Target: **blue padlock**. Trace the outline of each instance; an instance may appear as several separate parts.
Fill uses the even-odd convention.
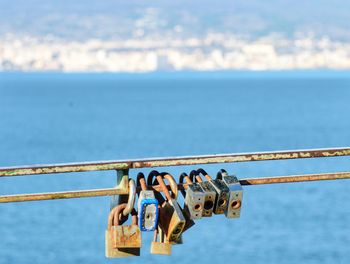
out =
[[[141,231],[153,231],[157,228],[159,212],[159,207],[158,209],[159,204],[157,199],[155,197],[155,193],[151,190],[147,190],[147,187],[144,175],[143,173],[138,173],[137,178],[137,186],[141,186],[141,190],[139,194],[138,203],[138,223]]]

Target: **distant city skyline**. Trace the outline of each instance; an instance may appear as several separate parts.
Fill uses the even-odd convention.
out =
[[[163,70],[176,71],[190,70],[201,71],[232,70],[350,69],[350,33],[348,25],[350,14],[350,4],[346,1],[312,1],[297,3],[288,0],[278,1],[222,1],[214,3],[210,1],[177,1],[173,2],[155,1],[95,1],[73,1],[5,0],[0,3],[0,71],[17,71],[114,72],[146,72]]]

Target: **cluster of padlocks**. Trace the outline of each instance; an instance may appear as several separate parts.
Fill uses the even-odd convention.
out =
[[[150,251],[152,254],[171,255],[171,251],[172,245],[182,244],[182,234],[187,230],[194,225],[194,221],[206,217],[210,217],[214,214],[223,214],[228,218],[239,218],[243,195],[243,190],[240,183],[236,177],[228,175],[226,171],[222,169],[217,173],[216,180],[209,176],[203,168],[196,170],[192,170],[190,174],[182,173],[179,178],[179,186],[173,176],[168,173],[160,173],[156,171],[150,172],[147,178],[147,182],[143,172],[137,175],[136,185],[134,179],[129,179],[129,195],[128,202],[120,204],[111,210],[108,220],[108,227],[106,231],[106,257],[113,258],[135,256],[139,256],[142,244],[141,237],[141,232],[154,232],[154,236]],[[177,200],[178,194],[178,189],[184,197],[184,205],[180,206]],[[127,220],[130,213],[132,220],[130,225],[123,225]],[[134,207],[136,195],[138,195],[137,210]],[[157,192],[150,186],[158,186]],[[170,192],[165,182],[165,181],[169,182]],[[177,188],[181,186],[184,188]]]

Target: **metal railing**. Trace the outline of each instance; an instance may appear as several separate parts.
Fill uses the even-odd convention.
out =
[[[279,160],[330,157],[350,156],[350,148],[328,148],[326,149],[294,150],[290,151],[264,152],[242,153],[225,154],[198,156],[175,157],[169,158],[159,158],[128,160],[123,160],[58,164],[11,167],[0,167],[0,177],[24,176],[42,174],[64,173],[111,170],[119,171],[118,175],[127,175],[129,169],[135,169],[155,167],[163,167],[193,165],[221,163],[247,162],[256,161]],[[117,188],[111,188],[87,190],[26,194],[6,195],[0,196],[0,203],[17,202],[46,200],[76,198],[104,196],[127,195],[128,193],[127,181],[123,181],[119,176]],[[257,178],[250,178],[240,179],[241,185],[252,185],[299,182],[327,180],[350,179],[350,172],[338,172],[333,173],[298,175],[271,177]],[[150,186],[150,189],[159,190],[159,186]],[[179,184],[179,188],[183,189],[183,184]]]

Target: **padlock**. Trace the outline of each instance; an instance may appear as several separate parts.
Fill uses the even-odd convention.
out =
[[[171,243],[178,243],[181,235],[186,224],[186,220],[179,205],[174,197],[174,192],[172,192],[173,197],[171,197],[170,193],[166,186],[164,182],[163,177],[160,173],[156,171],[152,171],[149,175],[147,180],[147,184],[151,185],[154,177],[156,177],[155,183],[159,184],[162,191],[165,195],[166,199],[163,203],[164,197],[160,201],[160,205],[161,203],[159,214],[159,219],[158,224],[165,234],[167,240]]]
[[[205,199],[205,194],[203,190],[199,184],[197,183],[193,183],[189,177],[186,173],[181,173],[179,181],[180,183],[184,183],[184,179],[185,180],[187,185],[183,185],[185,190],[181,190],[185,200],[184,209],[186,213],[190,216],[190,219],[200,219],[202,216],[204,207]]]
[[[137,224],[137,213],[133,208],[132,212],[132,224],[123,226],[119,225],[119,219],[122,214],[122,210],[123,210],[127,207],[126,203],[119,205],[112,209],[109,215],[108,222],[108,227],[105,234],[106,250],[106,257],[111,258],[118,258],[134,256],[140,256],[141,240],[141,232]]]
[[[182,234],[190,228],[195,225],[195,223],[191,218],[189,213],[185,210],[180,208],[181,209],[186,221],[184,228],[181,235],[180,235],[178,239],[172,242],[173,245],[183,244],[183,239]],[[160,174],[162,175],[161,176],[168,181],[170,186],[172,198],[176,200],[177,200],[178,196],[178,187],[177,183],[171,174],[164,172]]]
[[[117,209],[114,214],[114,220],[112,228],[113,243],[113,247],[116,248],[141,248],[141,233],[138,225],[137,224],[137,213],[135,209],[133,209],[131,213],[132,217],[132,221],[131,225],[119,225],[119,222],[121,211],[124,206],[124,204],[120,204],[122,205],[117,206]]]
[[[205,199],[203,208],[202,217],[211,217],[213,213],[214,205],[216,198],[217,194],[213,186],[208,182],[201,179],[196,170],[192,170],[190,173],[190,180],[193,182],[197,182],[202,189],[205,195]]]
[[[202,174],[207,180],[214,188],[217,194],[216,199],[214,205],[214,213],[217,214],[224,214],[224,212],[226,208],[228,202],[229,190],[226,184],[221,180],[217,179],[213,180],[206,172],[206,171],[202,169],[198,169],[197,172],[198,174]]]
[[[158,228],[154,230],[154,235],[153,240],[151,243],[151,254],[166,255],[170,256],[172,252],[172,245],[168,242],[166,240],[163,232],[158,226]],[[157,236],[159,236],[159,243],[157,240]]]
[[[178,238],[171,239],[171,243],[172,245],[176,245],[183,244],[183,240],[182,235],[185,231],[192,227],[195,224],[193,220],[190,219],[190,215],[188,214],[178,205],[179,209],[182,213],[185,219],[185,224],[180,236],[176,237]],[[178,187],[176,182],[172,175],[168,173],[164,172],[159,174],[162,176],[163,180],[165,179],[169,182],[171,193],[171,197],[173,200],[177,202],[178,192]],[[160,200],[160,204],[165,204],[166,201],[160,193],[158,193],[159,197],[156,198]],[[155,178],[153,182],[153,186],[158,184],[157,178]]]
[[[218,173],[216,178],[221,180],[225,183],[229,190],[229,198],[225,211],[225,216],[228,218],[239,218],[242,204],[243,192],[242,186],[241,185],[238,179],[234,176],[229,176],[227,172],[223,169],[221,169]]]
[[[141,186],[141,190],[139,194],[138,203],[138,214],[139,226],[141,231],[154,231],[157,227],[159,211],[158,206],[158,201],[155,197],[153,190],[147,190],[145,178],[143,173],[138,173],[137,178],[137,186]]]
[[[167,180],[168,180],[172,194],[174,194],[175,195],[171,197],[176,200],[177,200],[178,196],[178,187],[177,183],[172,175],[164,172],[165,173],[161,173],[162,177]],[[195,225],[195,223],[191,218],[189,213],[185,210],[180,208],[186,220],[186,223],[182,233],[183,233],[190,228]],[[176,244],[183,244],[182,235],[181,235],[177,241]]]

